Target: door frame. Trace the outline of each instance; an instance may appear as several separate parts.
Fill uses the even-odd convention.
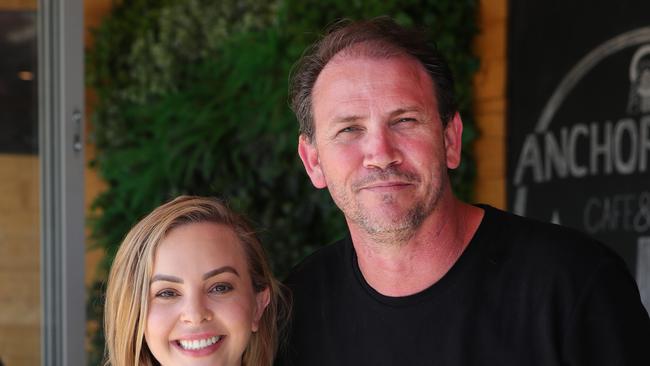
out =
[[[84,158],[83,145],[84,85],[83,12],[83,0],[38,0],[38,92],[41,228],[41,304],[42,308],[41,355],[41,364],[47,366],[86,365],[85,332],[86,327],[84,273],[85,262],[84,225]]]

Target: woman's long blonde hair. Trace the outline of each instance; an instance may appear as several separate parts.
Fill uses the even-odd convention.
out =
[[[220,201],[213,198],[190,196],[181,196],[157,208],[132,228],[126,236],[119,249],[112,264],[107,286],[104,320],[104,327],[106,342],[106,365],[119,366],[151,366],[159,364],[148,348],[144,336],[148,307],[148,296],[154,261],[155,251],[168,232],[175,228],[185,224],[201,222],[212,222],[225,225],[232,229],[240,241],[246,254],[248,266],[254,290],[259,293],[268,287],[270,294],[270,301],[261,318],[258,331],[252,334],[250,342],[244,353],[242,364],[248,366],[272,366],[278,342],[278,324],[283,324],[288,313],[288,305],[280,284],[273,276],[262,246],[246,221],[228,208]]]

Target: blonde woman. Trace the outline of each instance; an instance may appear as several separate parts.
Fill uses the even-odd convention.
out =
[[[105,308],[105,333],[107,345],[106,364],[116,366],[158,365],[263,366],[271,365],[277,348],[278,332],[277,327],[286,312],[279,283],[274,279],[260,243],[246,222],[218,201],[210,198],[183,196],[159,207],[139,222],[127,235],[117,253],[109,275]]]

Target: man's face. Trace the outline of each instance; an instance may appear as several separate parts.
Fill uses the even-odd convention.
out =
[[[414,59],[404,56],[385,59],[337,55],[324,67],[315,84],[312,98],[315,133],[312,142],[302,136],[299,143],[299,153],[313,184],[318,188],[328,187],[335,202],[345,215],[349,224],[358,226],[369,234],[380,234],[408,232],[417,228],[435,208],[441,197],[451,195],[446,169],[458,167],[460,156],[460,138],[463,124],[457,114],[444,131],[438,114],[432,81],[422,66]]]

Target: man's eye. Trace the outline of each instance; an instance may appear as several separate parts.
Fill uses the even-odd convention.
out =
[[[229,292],[233,289],[233,286],[227,283],[220,283],[215,285],[210,289],[211,294],[212,293],[221,294]]]
[[[167,289],[165,290],[159,291],[155,296],[159,298],[172,298],[178,296],[178,293],[172,290]]]
[[[339,133],[347,133],[359,131],[359,128],[355,126],[349,126],[340,130]]]
[[[395,123],[402,123],[414,122],[418,121],[414,118],[410,118],[404,117],[406,118],[401,118],[396,121]]]

